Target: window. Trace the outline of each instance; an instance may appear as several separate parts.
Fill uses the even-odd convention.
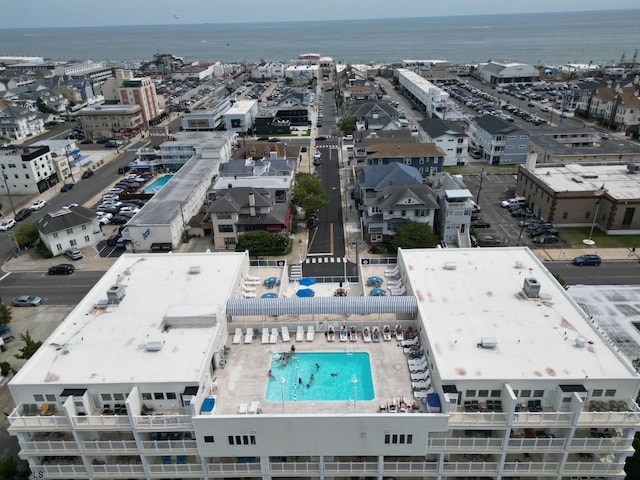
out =
[[[124,401],[125,399],[125,395],[121,393],[117,393],[113,394],[113,399],[116,401]]]
[[[52,236],[54,237],[52,238],[58,238],[58,233],[56,232],[54,232]]]
[[[592,395],[594,397],[601,397],[603,394],[603,390],[601,389],[594,389]]]
[[[44,395],[40,394],[34,394],[34,400],[37,402],[43,402],[44,400]]]
[[[562,403],[570,403],[571,401],[571,397],[563,397],[562,399]]]
[[[457,148],[456,150],[456,154],[461,154],[463,153],[463,149],[461,148]]]
[[[72,247],[77,245],[77,241],[74,239],[69,241],[71,247],[72,245]]]
[[[223,225],[219,225],[218,227],[219,233],[232,233],[233,231],[233,225],[227,224]]]
[[[164,400],[164,393],[160,392],[154,392],[154,399],[157,400]]]
[[[56,244],[56,247],[57,251],[61,251],[62,249],[62,245],[60,244]]]
[[[87,230],[87,226],[85,225],[83,225],[81,226],[82,230]]]
[[[56,401],[56,399],[55,395],[51,394],[46,394],[45,397],[47,401],[54,402]]]
[[[484,398],[488,397],[488,390],[479,390],[478,393],[478,397]]]
[[[531,391],[529,390],[523,390],[521,391],[521,395],[523,398],[527,397],[531,397]]]
[[[175,393],[173,392],[167,392],[165,395],[167,400],[172,400],[177,398]]]
[[[73,229],[72,228],[68,228],[67,230],[66,228],[66,232],[69,236],[70,235],[73,233]]]
[[[518,390],[513,390],[514,395],[517,399],[518,398],[519,392]]]
[[[425,161],[422,157],[419,162],[419,164],[423,165],[425,162]]]
[[[217,219],[222,220],[231,219],[231,213],[227,212],[220,212],[222,213],[217,213],[216,216]]]
[[[605,389],[604,396],[607,397],[614,397],[616,394],[616,390],[614,389],[607,389],[606,391]]]
[[[111,401],[112,399],[112,398],[111,394],[107,393],[102,393],[101,396],[102,401]]]
[[[533,397],[538,398],[542,398],[544,395],[544,390],[534,390],[533,393]]]
[[[491,390],[491,392],[490,396],[493,398],[499,398],[501,395],[501,391],[499,390]]]
[[[209,436],[204,436],[204,442],[207,443],[214,443],[214,436],[208,435]]]
[[[563,212],[562,219],[565,220],[568,218],[568,212]]]
[[[385,434],[384,444],[385,442],[385,444],[389,444],[390,442],[390,434]]]
[[[474,390],[466,390],[465,395],[465,397],[470,398],[475,398],[476,396],[476,391]]]
[[[90,241],[90,237],[89,235],[85,235],[84,238],[85,242],[89,243]]]
[[[152,397],[151,393],[142,393],[141,395],[143,400],[151,400],[152,398]]]

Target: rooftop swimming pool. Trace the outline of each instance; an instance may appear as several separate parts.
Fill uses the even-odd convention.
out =
[[[271,365],[272,377],[268,378],[266,400],[276,402],[284,400],[289,402],[304,401],[324,401],[371,400],[375,398],[369,352],[326,352],[296,353],[287,363],[281,360],[289,352],[280,354],[273,354]]]
[[[143,191],[148,194],[155,194],[160,190],[170,181],[173,176],[172,174],[165,174],[157,179],[146,187]]]

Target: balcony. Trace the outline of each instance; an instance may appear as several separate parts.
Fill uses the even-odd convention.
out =
[[[88,429],[89,430],[109,430],[121,428],[131,429],[131,424],[128,415],[93,415],[87,416],[83,415],[73,416],[72,419],[73,425],[75,429],[82,430]]]
[[[387,475],[393,474],[404,475],[419,474],[417,475],[434,474],[438,472],[438,462],[419,462],[384,462],[384,474]]]
[[[452,426],[488,426],[493,425],[498,426],[502,426],[506,425],[508,417],[506,413],[498,412],[459,412],[458,411],[450,413],[449,424]]]
[[[294,478],[298,475],[320,475],[320,462],[284,462],[278,463],[273,461],[270,465],[271,474],[274,475],[289,476]]]
[[[85,452],[94,454],[95,453],[124,454],[131,453],[137,453],[138,449],[135,440],[110,440],[106,441],[87,441],[83,442],[83,447]]]
[[[557,425],[571,425],[575,414],[571,412],[557,412],[550,409],[545,410],[543,407],[543,410],[538,412],[525,411],[521,410],[516,412],[513,422],[513,425],[524,426],[545,426],[545,427]]]
[[[556,462],[517,462],[505,462],[503,468],[503,474],[517,474],[540,475],[556,474],[560,463]]]
[[[616,425],[640,427],[640,409],[633,399],[624,400],[590,401],[588,407],[588,411],[583,411],[578,418],[578,425],[599,425],[611,427]]]
[[[443,473],[448,474],[456,473],[475,474],[489,474],[493,475],[497,474],[498,466],[498,462],[489,462],[463,461],[461,462],[445,462],[443,465]]]
[[[569,445],[571,451],[587,452],[598,451],[602,451],[615,452],[613,451],[626,452],[631,451],[633,441],[633,437],[623,437],[623,430],[606,428],[604,429],[592,428],[588,430],[585,429],[577,430],[574,438]]]
[[[433,451],[469,452],[480,451],[485,452],[490,450],[501,451],[503,442],[502,438],[491,438],[491,431],[471,430],[465,430],[464,432],[460,431],[453,431],[453,438],[433,438],[428,441],[428,450]]]
[[[21,456],[30,455],[53,455],[57,454],[78,455],[79,451],[78,444],[74,441],[34,441],[28,442],[21,442],[20,445],[21,449],[20,454]]]
[[[157,413],[152,415],[134,416],[135,427],[139,429],[170,430],[180,429],[183,430],[193,430],[192,416],[188,415],[182,415],[178,413],[168,414]]]
[[[160,464],[150,465],[150,472],[153,477],[165,478],[169,477],[174,478],[200,478],[204,477],[201,463],[177,463],[175,464]]]
[[[190,453],[197,454],[197,442],[194,440],[170,440],[166,441],[142,441],[142,450],[146,453],[168,454],[173,453]]]
[[[40,415],[42,408],[35,404],[19,404],[11,413],[8,418],[10,423],[9,432],[18,431],[35,431],[39,430],[48,431],[54,431],[67,430],[71,428],[66,416],[52,414],[44,415]],[[47,413],[52,412],[54,410],[47,410]]]
[[[378,472],[378,462],[324,462],[324,471],[326,475],[370,475],[377,476]]]
[[[260,463],[209,463],[207,466],[207,470],[210,475],[215,475],[227,477],[238,477],[257,476],[261,476],[261,467]]]
[[[561,452],[564,450],[566,439],[562,438],[541,438],[510,438],[508,441],[508,451],[521,451],[525,452],[536,451],[556,451]]]
[[[140,464],[110,464],[108,465],[92,465],[93,478],[105,478],[109,479],[122,477],[123,478],[129,478],[133,475],[140,475],[144,476],[144,467]]]
[[[566,475],[571,474],[589,475],[590,474],[606,474],[623,476],[625,475],[624,468],[624,462],[608,462],[606,458],[603,458],[600,463],[590,462],[566,462],[562,473]]]
[[[80,464],[42,464],[44,465],[30,466],[32,478],[57,478],[64,479],[75,478],[86,479],[88,476],[86,468]]]

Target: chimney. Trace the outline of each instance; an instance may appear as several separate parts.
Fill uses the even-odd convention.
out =
[[[27,154],[30,153],[30,149],[29,146],[24,146],[23,149],[23,153]]]

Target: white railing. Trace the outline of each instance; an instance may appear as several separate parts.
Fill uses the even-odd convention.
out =
[[[83,441],[83,447],[86,452],[94,453],[98,452],[107,453],[126,453],[134,451],[137,451],[137,445],[135,440],[122,440],[118,441]]]
[[[384,474],[396,473],[399,474],[420,473],[424,474],[429,473],[437,473],[438,469],[438,462],[384,462],[383,469],[384,467]]]
[[[633,443],[633,437],[629,438],[574,438],[571,442],[569,446],[571,449],[575,449],[579,451],[583,451],[587,449],[591,449],[624,450],[631,448]]]
[[[640,412],[585,412],[580,413],[578,420],[578,425],[593,424],[597,424],[606,425],[610,427],[618,425],[624,426],[635,425],[640,425]]]
[[[342,473],[365,474],[371,474],[376,475],[378,470],[378,462],[324,462],[324,468],[325,474],[330,474],[330,475]]]
[[[486,412],[452,412],[450,415],[449,424],[452,425],[505,425],[508,417],[506,413]]]
[[[58,465],[48,464],[49,465],[30,466],[32,478],[69,478],[69,476],[78,476],[77,478],[87,478],[87,469],[82,465],[62,464]]]
[[[320,462],[288,462],[276,463],[274,462],[270,464],[270,469],[272,474],[293,474],[297,473],[302,474],[320,474]]]
[[[138,464],[124,464],[122,465],[92,465],[91,467],[94,476],[98,477],[105,476],[113,477],[115,475],[123,475],[121,476],[136,474],[144,474],[144,469],[142,465]]]
[[[194,440],[176,440],[172,441],[142,441],[142,449],[147,452],[168,453],[175,452],[179,453],[192,452],[190,451],[197,452],[197,442]]]
[[[568,412],[516,412],[513,422],[514,425],[571,425],[574,413]]]
[[[202,465],[199,463],[195,463],[191,464],[160,464],[150,465],[150,470],[151,474],[179,474],[182,476],[190,474],[202,476],[203,472]]]
[[[209,463],[207,466],[207,470],[209,474],[260,474],[261,470],[261,466],[260,463]]]
[[[538,449],[544,450],[545,449],[564,449],[566,439],[562,438],[546,438],[543,437],[539,438],[510,438],[508,441],[508,449],[523,449],[525,450]]]
[[[580,462],[566,462],[562,473],[566,474],[581,473],[608,473],[624,475],[623,471],[625,464],[623,463],[616,463],[602,462],[598,463]]]
[[[27,453],[32,454],[36,453],[42,455],[50,453],[77,453],[79,450],[77,443],[73,441],[26,441],[19,444],[23,453]]]
[[[498,466],[498,462],[445,462],[443,465],[443,473],[488,473],[493,474],[497,473]]]
[[[69,429],[70,425],[66,417],[64,416],[21,416],[17,414],[17,409],[8,417],[10,425],[8,431],[25,430],[44,430],[53,431]]]
[[[176,429],[180,428],[193,429],[192,418],[190,415],[170,414],[166,415],[135,416],[134,420],[137,428],[168,429]]]
[[[117,416],[113,415],[109,416],[104,416],[76,416],[72,417],[73,424],[76,429],[113,429],[117,427],[126,427],[131,428],[131,424],[128,416]]]
[[[431,450],[453,450],[457,449],[472,450],[481,450],[494,449],[501,450],[502,446],[502,440],[494,438],[436,438],[428,440],[428,448]]]
[[[503,473],[536,473],[540,474],[547,473],[553,473],[557,472],[559,466],[558,462],[505,462],[503,468]]]

